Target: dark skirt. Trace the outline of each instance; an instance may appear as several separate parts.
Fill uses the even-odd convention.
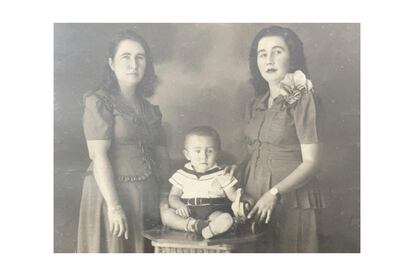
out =
[[[116,187],[121,204],[126,215],[129,229],[128,234],[128,241],[123,237],[115,237],[110,233],[107,212],[107,206],[100,192],[93,175],[89,174],[85,177],[81,200],[79,221],[77,243],[77,253],[107,252],[109,253],[126,252],[144,252],[144,239],[142,232],[146,228],[159,223],[159,199],[158,186],[154,177],[150,177],[144,181],[138,182],[130,182],[116,183]]]
[[[312,178],[303,186],[296,190],[283,195],[274,212],[270,223],[267,228],[267,238],[263,244],[259,244],[257,250],[261,252],[318,252],[318,247],[317,210],[325,207],[326,205],[324,197],[319,188],[318,183],[316,178]],[[245,190],[256,201],[272,187],[281,181],[300,165],[301,160],[282,160],[267,158],[264,156],[259,156],[256,151],[252,156],[246,168],[245,181]]]

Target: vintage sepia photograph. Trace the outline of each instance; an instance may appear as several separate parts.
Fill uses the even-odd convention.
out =
[[[53,207],[54,253],[340,253],[360,253],[360,174],[360,23],[281,23],[53,23],[54,154]]]

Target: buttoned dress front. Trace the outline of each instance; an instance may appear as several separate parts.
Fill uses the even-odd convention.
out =
[[[119,96],[112,95],[103,89],[85,94],[84,103],[85,105],[83,119],[84,132],[86,140],[111,140],[108,156],[113,172],[114,183],[120,202],[126,215],[129,229],[129,237],[127,241],[124,237],[114,237],[109,231],[109,226],[107,214],[107,207],[95,179],[93,171],[93,161],[89,166],[84,182],[81,201],[77,245],[77,252],[144,252],[144,240],[142,233],[145,227],[159,223],[159,182],[156,174],[158,167],[153,158],[153,148],[158,145],[165,146],[165,137],[161,125],[161,114],[158,107],[151,104],[144,98],[140,98],[140,107],[136,110],[123,103]]]
[[[318,106],[313,92],[307,92],[296,102],[289,105],[281,94],[274,99],[272,107],[268,109],[269,91],[264,95],[258,96],[248,103],[246,110],[247,123],[244,130],[250,154],[245,173],[245,190],[256,201],[264,194],[294,171],[302,162],[301,144],[312,144],[321,143],[318,128]],[[306,180],[303,186],[293,191],[283,194],[273,214],[268,231],[270,242],[267,243],[268,247],[260,250],[275,252],[318,252],[317,223],[317,210],[325,207],[325,200],[319,189],[316,176]]]

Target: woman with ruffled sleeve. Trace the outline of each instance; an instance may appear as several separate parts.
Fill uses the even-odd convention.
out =
[[[144,239],[142,235],[143,229],[160,223],[159,213],[160,183],[168,177],[168,157],[165,138],[161,123],[162,116],[158,107],[151,104],[144,98],[153,95],[156,78],[149,48],[144,39],[132,31],[125,31],[116,36],[109,47],[108,60],[104,81],[100,89],[85,94],[84,103],[83,126],[91,163],[84,181],[80,210],[77,244],[77,252],[144,252]]]
[[[319,169],[321,145],[319,125],[318,102],[307,72],[302,42],[294,32],[287,28],[273,26],[261,30],[256,36],[251,46],[250,59],[250,69],[252,81],[257,96],[247,104],[245,134],[250,155],[245,174],[245,192],[256,202],[247,217],[267,226],[265,243],[258,245],[258,250],[268,252],[318,252],[318,232],[317,223],[318,209],[325,207],[325,201],[319,189],[315,175]]]

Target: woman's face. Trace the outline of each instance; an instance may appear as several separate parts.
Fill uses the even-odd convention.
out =
[[[258,44],[257,53],[257,64],[260,72],[263,78],[269,83],[279,83],[285,76],[289,72],[290,62],[290,56],[289,49],[283,37],[277,36],[267,36],[260,39]]]
[[[109,64],[117,79],[120,85],[124,85],[129,86],[137,85],[143,78],[146,66],[146,60],[145,51],[141,44],[135,41],[127,39],[122,41],[118,44],[118,48],[113,58],[109,58]]]

